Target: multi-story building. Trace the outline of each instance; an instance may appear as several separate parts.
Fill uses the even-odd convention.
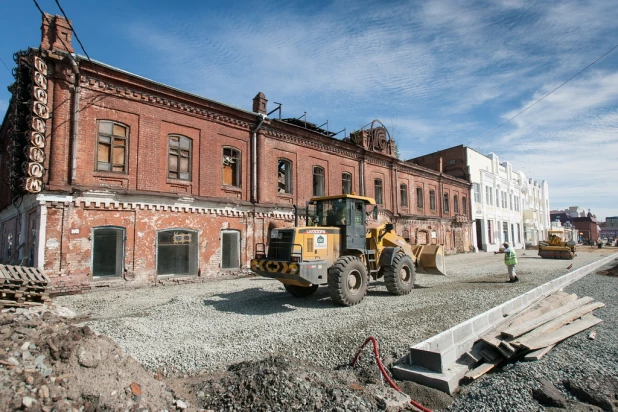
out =
[[[526,245],[536,245],[540,239],[544,238],[549,227],[549,209],[548,188],[546,182],[538,183],[526,178],[523,172],[513,170],[509,162],[500,162],[498,156],[493,153],[485,155],[463,145],[454,147],[408,160],[409,163],[432,167],[442,161],[445,173],[466,179],[472,183],[472,192],[471,215],[475,225],[474,240],[477,250],[497,251],[506,240],[517,248],[522,248]]]
[[[551,217],[552,221],[559,220],[564,225],[568,223],[574,226],[578,232],[578,236],[577,240],[584,243],[595,242],[602,236],[600,224],[597,220],[595,215],[592,214],[589,208],[587,213],[582,209],[576,206],[572,206],[563,211],[551,211]]]
[[[269,117],[266,97],[260,92],[253,100],[252,110],[243,110],[176,89],[74,54],[69,23],[64,18],[45,14],[43,19],[41,47],[17,54],[16,83],[11,86],[12,98],[0,131],[0,154],[4,168],[0,169],[0,257],[3,262],[30,264],[43,269],[52,278],[57,292],[128,281],[151,282],[174,277],[205,277],[247,269],[257,242],[268,244],[271,229],[293,226],[297,217],[302,225],[304,205],[312,196],[352,193],[374,197],[381,211],[377,223],[391,221],[398,233],[414,243],[444,244],[447,253],[470,251],[472,237],[469,202],[470,184],[465,180],[396,159],[388,130],[378,121],[340,141],[334,134],[305,121]]]

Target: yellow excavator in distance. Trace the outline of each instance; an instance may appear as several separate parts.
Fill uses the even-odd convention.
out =
[[[256,256],[251,261],[251,270],[258,275],[276,279],[284,284],[286,291],[296,297],[306,297],[312,295],[320,285],[327,285],[333,301],[344,306],[351,306],[360,303],[366,294],[369,281],[383,278],[388,291],[395,295],[405,295],[414,289],[415,272],[445,275],[444,252],[442,245],[411,245],[395,233],[393,224],[386,223],[374,228],[367,228],[366,216],[371,212],[377,220],[378,210],[374,199],[355,195],[313,197],[307,204],[306,212],[307,226],[303,227],[272,229],[270,233],[268,252],[264,243],[256,244]]]
[[[572,259],[576,256],[576,241],[570,241],[567,242],[563,241],[564,235],[564,230],[549,230],[548,233],[549,240],[539,242],[539,251],[538,255],[542,258],[555,259],[563,259],[567,260]]]

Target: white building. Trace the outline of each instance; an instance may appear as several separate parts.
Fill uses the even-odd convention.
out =
[[[544,181],[538,182],[527,178],[522,171],[513,171],[511,164],[507,162],[500,163],[498,156],[493,153],[485,155],[463,145],[454,147],[408,160],[408,162],[435,169],[437,164],[443,166],[443,172],[460,178],[467,179],[473,184],[470,205],[472,218],[475,222],[476,229],[473,233],[476,250],[497,251],[505,241],[520,249],[538,245],[539,240],[545,239],[551,223],[550,217],[548,183]]]

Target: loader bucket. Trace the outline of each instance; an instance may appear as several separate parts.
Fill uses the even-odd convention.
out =
[[[439,275],[446,275],[444,256],[444,250],[442,245],[412,245],[415,260],[417,263],[417,273],[423,273]]]

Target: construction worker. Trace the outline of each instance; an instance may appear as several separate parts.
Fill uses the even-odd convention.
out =
[[[504,261],[508,271],[509,279],[506,283],[512,283],[520,281],[515,272],[515,267],[517,263],[517,259],[516,254],[514,248],[510,247],[509,242],[503,242],[504,251],[497,251],[493,254],[504,253],[505,255]]]

